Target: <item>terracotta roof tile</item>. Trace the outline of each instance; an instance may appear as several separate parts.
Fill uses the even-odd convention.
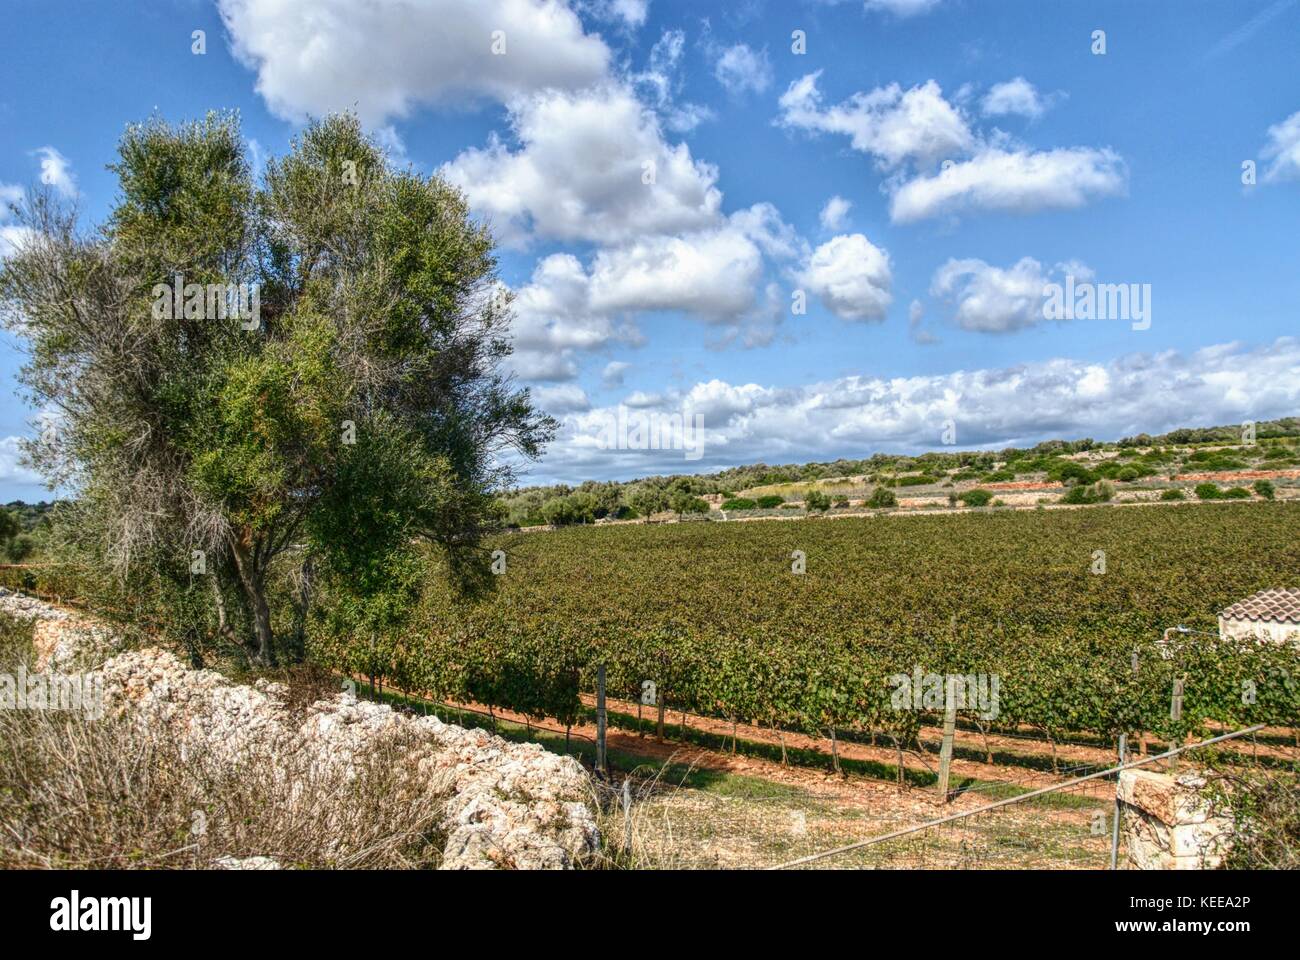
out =
[[[1232,605],[1223,610],[1220,615],[1226,619],[1279,622],[1300,624],[1300,588],[1264,590]]]

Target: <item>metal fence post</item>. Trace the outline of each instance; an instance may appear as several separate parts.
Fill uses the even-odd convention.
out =
[[[622,804],[624,816],[624,827],[623,850],[625,854],[630,853],[632,848],[632,831],[630,779],[625,779],[623,784],[622,799]]]
[[[1120,824],[1122,804],[1120,794],[1122,771],[1116,773],[1116,793],[1113,817],[1110,869],[1117,870],[1120,830]],[[1127,734],[1121,733],[1119,737],[1119,766],[1123,766],[1127,759]]]
[[[1173,689],[1171,697],[1171,706],[1170,715],[1172,720],[1177,723],[1182,720],[1184,688],[1184,678],[1176,678],[1173,683]],[[1174,774],[1178,769],[1178,754],[1170,758],[1170,771]],[[1179,736],[1176,746],[1182,746],[1184,737]]]
[[[597,733],[596,772],[603,777],[607,774],[606,731],[607,718],[606,713],[606,685],[605,666],[602,662],[597,669],[597,705],[596,709]]]

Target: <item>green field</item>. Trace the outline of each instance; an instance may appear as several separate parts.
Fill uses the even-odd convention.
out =
[[[366,673],[373,667],[397,686],[564,719],[577,715],[579,692],[593,690],[596,663],[606,663],[610,695],[635,698],[649,679],[672,709],[810,731],[833,726],[908,738],[933,714],[898,707],[889,677],[913,672],[997,676],[1001,701],[993,726],[1028,724],[1053,737],[1081,731],[1107,738],[1140,728],[1178,737],[1205,721],[1295,723],[1300,657],[1295,650],[1256,646],[1242,650],[1201,634],[1182,637],[1176,657],[1165,659],[1153,645],[1165,628],[1179,624],[1213,633],[1219,609],[1262,588],[1300,586],[1300,509],[1289,503],[1248,504],[798,521],[786,523],[589,528],[505,537],[507,567],[491,595],[467,602],[433,586],[414,624],[376,639],[373,650],[338,632],[324,615],[311,633],[314,655],[343,669]],[[1178,724],[1169,719],[1169,694],[1175,674],[1186,678],[1184,713]],[[795,550],[806,557],[806,573],[791,572]],[[1094,573],[1099,550],[1105,553],[1105,573]],[[1140,653],[1139,674],[1131,673],[1132,651]]]

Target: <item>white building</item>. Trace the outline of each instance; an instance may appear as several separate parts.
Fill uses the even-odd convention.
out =
[[[1238,640],[1251,638],[1276,643],[1290,642],[1300,646],[1300,588],[1264,590],[1226,608],[1219,614],[1219,630],[1221,638]]]

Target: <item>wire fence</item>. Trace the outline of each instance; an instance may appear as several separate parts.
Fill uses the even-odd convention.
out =
[[[1121,772],[1176,758],[1184,753],[1258,732],[1261,724],[1143,758],[961,812],[779,863],[771,869],[791,869],[853,854],[873,859],[870,865],[915,868],[1029,867],[1038,865],[1025,859],[1043,854],[1062,865],[1105,867],[1105,862],[1095,862],[1104,854],[1112,867],[1118,864],[1123,835],[1117,802],[1108,813],[1090,787],[1093,783],[1117,779]]]

